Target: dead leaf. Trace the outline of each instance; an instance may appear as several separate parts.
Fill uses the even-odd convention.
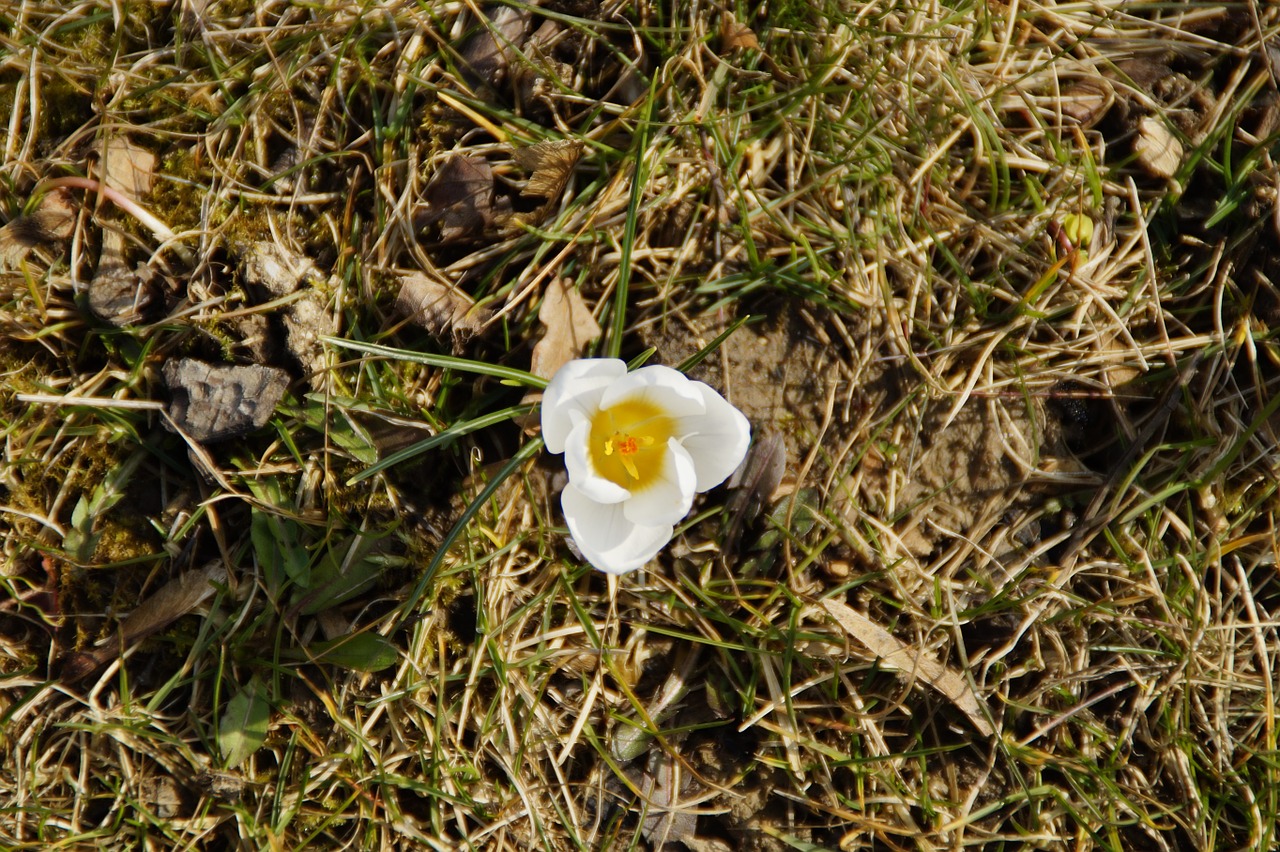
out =
[[[68,657],[62,671],[62,680],[71,683],[78,681],[117,657],[125,650],[150,635],[163,629],[177,619],[197,608],[216,591],[216,585],[227,582],[227,572],[222,562],[212,562],[201,569],[188,571],[163,586],[154,594],[140,603],[121,624],[117,636],[105,640],[103,644],[91,651],[79,652]]]
[[[774,431],[767,431],[755,437],[745,460],[732,475],[728,484],[731,495],[724,508],[728,519],[723,536],[722,551],[726,560],[732,560],[744,527],[752,522],[771,501],[782,480],[786,470],[786,445],[781,435]]]
[[[741,48],[752,49],[759,49],[759,40],[750,27],[735,20],[731,14],[726,13],[723,17],[721,31],[721,49],[723,53],[728,53]]]
[[[18,217],[0,228],[0,267],[15,268],[37,245],[66,242],[71,238],[78,208],[68,189],[62,188],[47,193],[40,199],[36,208],[31,214]]]
[[[1174,177],[1183,159],[1183,149],[1181,143],[1161,121],[1151,116],[1145,116],[1138,122],[1138,132],[1134,142],[1134,148],[1139,162],[1151,175],[1168,180]]]
[[[165,363],[163,375],[171,394],[168,412],[172,421],[193,439],[202,443],[211,443],[232,438],[264,426],[287,391],[289,376],[284,370],[256,365],[236,366],[208,364],[195,359],[185,358]]]
[[[1076,80],[1062,90],[1060,101],[1063,116],[1074,121],[1083,128],[1093,127],[1104,117],[1116,101],[1115,90],[1109,81],[1101,76]]]
[[[455,287],[436,282],[420,272],[400,276],[400,290],[396,302],[398,310],[411,321],[436,336],[441,337],[448,331],[457,336],[469,336],[482,330],[488,312],[477,307],[475,302],[469,295]]]
[[[100,165],[102,182],[136,200],[141,199],[151,191],[156,163],[156,156],[146,149],[133,143],[126,136],[116,135],[108,138],[103,147]]]
[[[95,274],[89,285],[89,305],[94,314],[104,321],[121,327],[144,321],[149,310],[160,303],[160,291],[157,278],[149,274],[143,265],[131,266],[125,260],[125,235],[117,230],[108,228],[103,231],[101,252]],[[151,191],[156,163],[155,155],[130,141],[127,137],[117,135],[108,138],[104,143],[100,162],[101,182],[135,200],[142,198]]]
[[[961,675],[940,663],[929,654],[913,648],[844,603],[829,599],[820,602],[827,613],[838,622],[848,635],[867,648],[885,667],[897,670],[909,679],[919,678],[930,685],[953,703],[968,719],[978,733],[984,736],[992,736],[994,731],[982,704]]]
[[[517,48],[523,44],[528,36],[532,20],[532,11],[529,7],[501,6],[490,13],[487,21],[481,23],[481,30],[467,40],[460,51],[461,64],[481,82],[490,86],[496,86],[505,76],[511,63],[518,58]]]
[[[534,347],[530,369],[533,374],[549,380],[566,362],[583,356],[589,343],[600,336],[602,331],[579,292],[568,278],[554,279],[547,287],[539,313],[539,319],[547,331]]]
[[[485,159],[456,153],[441,163],[425,190],[426,209],[420,223],[423,227],[439,222],[441,240],[447,242],[478,234],[495,221],[494,200],[494,182],[492,169]]]
[[[79,207],[72,196],[69,189],[61,188],[45,194],[30,217],[43,235],[43,240],[61,242],[70,240],[73,234],[75,218]]]
[[[553,199],[560,195],[580,158],[584,146],[580,140],[547,140],[527,147],[515,149],[514,156],[517,164],[532,174],[521,194],[525,196],[538,196]]]
[[[647,804],[645,817],[641,825],[641,836],[652,844],[655,850],[664,849],[670,844],[681,842],[696,835],[698,816],[694,806],[689,800],[700,788],[693,779],[683,773],[682,768],[670,753],[659,749],[654,752],[649,772],[645,772],[640,791]]]

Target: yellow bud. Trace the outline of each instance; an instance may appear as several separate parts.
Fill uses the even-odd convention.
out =
[[[1091,244],[1095,230],[1095,224],[1091,218],[1082,214],[1072,213],[1063,217],[1062,225],[1064,234],[1074,247],[1085,252]]]

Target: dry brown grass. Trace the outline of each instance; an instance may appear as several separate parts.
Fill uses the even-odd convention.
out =
[[[0,8],[0,84],[6,241],[1,246],[0,518],[7,598],[0,616],[0,844],[8,848],[423,848],[960,849],[1259,849],[1273,846],[1280,801],[1276,740],[1276,449],[1280,98],[1276,8],[1260,4],[816,2],[737,7],[560,2],[480,8],[472,4],[9,3]],[[600,351],[680,363],[740,317],[754,316],[696,368],[781,442],[788,474],[730,543],[732,494],[712,494],[651,568],[611,584],[577,560],[560,528],[556,468],[510,420],[527,409],[493,370],[528,367],[546,282],[571,278],[605,329]],[[182,356],[289,368],[291,394],[266,427],[224,443],[197,445],[164,428],[163,362]],[[124,137],[159,158],[142,205],[157,221],[64,183],[74,219],[30,252],[11,241],[53,178],[106,179],[99,155]],[[100,251],[114,240],[155,275],[141,320],[115,327],[89,311]],[[173,579],[224,568],[225,583],[145,632],[125,617]],[[581,142],[581,156],[562,191],[532,195],[517,149],[556,139]],[[263,292],[244,264],[261,241],[316,264],[293,293]],[[396,288],[410,272],[456,294],[462,309],[413,325],[395,311]],[[371,464],[432,435],[430,449],[366,477]],[[87,653],[106,664],[77,681]],[[470,174],[465,192],[439,175]]]

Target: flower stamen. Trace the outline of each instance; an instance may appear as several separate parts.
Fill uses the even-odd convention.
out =
[[[640,480],[640,474],[632,457],[640,451],[642,447],[650,447],[654,442],[654,438],[648,435],[637,437],[620,432],[616,433],[605,441],[605,456],[612,456],[615,450],[619,453],[618,460],[633,480]]]
[[[646,400],[624,400],[623,402],[595,413],[589,438],[590,456],[594,468],[602,477],[628,490],[639,490],[649,487],[663,476],[666,444],[674,432],[675,420],[661,409]]]

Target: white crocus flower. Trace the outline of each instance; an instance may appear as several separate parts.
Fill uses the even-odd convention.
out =
[[[675,524],[687,515],[695,495],[722,483],[741,463],[750,441],[750,426],[745,416],[705,383],[694,381],[672,368],[654,365],[628,373],[624,362],[616,359],[581,359],[568,362],[555,374],[544,393],[541,416],[543,438],[550,453],[563,453],[570,480],[562,494],[562,508],[572,537],[587,560],[601,571],[617,575],[644,567],[672,537]]]

